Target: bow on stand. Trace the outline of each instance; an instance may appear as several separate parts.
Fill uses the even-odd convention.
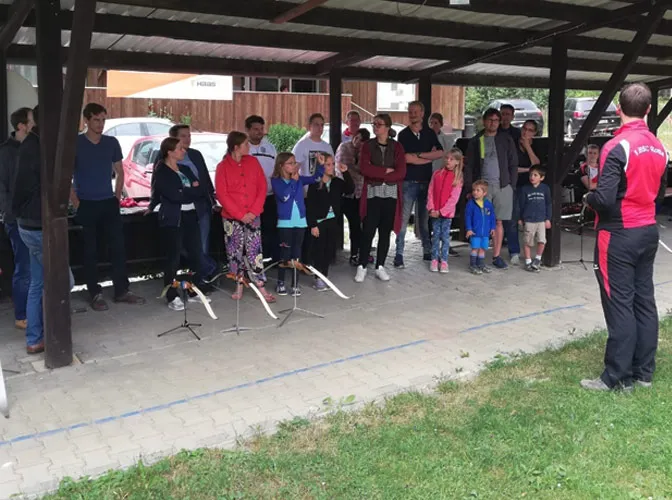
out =
[[[205,308],[209,315],[212,319],[216,320],[218,319],[213,310],[207,298],[203,293],[197,286],[192,283],[188,281],[180,281],[174,280],[172,283],[164,287],[160,296],[160,298],[164,298],[166,295],[169,289],[173,288],[195,293],[198,298]]]

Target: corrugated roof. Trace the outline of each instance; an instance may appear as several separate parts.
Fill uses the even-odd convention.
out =
[[[522,15],[520,11],[512,10],[511,14],[477,12],[466,8],[442,7],[434,0],[421,5],[411,1],[369,0],[329,0],[318,8],[321,12],[346,11],[355,16],[378,14],[432,22],[428,33],[435,36],[393,32],[394,26],[388,31],[385,24],[372,24],[371,30],[348,29],[343,22],[330,22],[328,15],[321,25],[307,24],[301,17],[282,24],[273,24],[261,14],[242,17],[188,12],[189,2],[184,1],[185,9],[181,11],[156,8],[181,4],[159,0],[127,0],[137,5],[101,2],[97,4],[97,14],[157,19],[181,23],[195,23],[215,26],[244,28],[306,35],[306,47],[300,49],[211,43],[192,40],[178,40],[160,36],[118,33],[94,33],[91,44],[93,49],[164,54],[189,55],[227,59],[269,61],[313,65],[334,55],[336,52],[311,50],[311,36],[326,36],[365,40],[385,41],[395,44],[423,44],[451,49],[475,49],[486,50],[506,45],[505,41],[466,40],[453,36],[448,29],[444,36],[436,36],[436,23],[441,21],[474,25],[474,30],[493,28],[539,31],[566,25],[567,21]],[[351,66],[370,69],[419,71],[446,61],[428,57],[393,57],[388,50],[388,55],[379,55],[357,62]],[[487,75],[491,76],[548,77],[548,68],[510,66],[484,62],[459,69],[455,74]],[[568,9],[597,8],[607,11],[630,6],[631,2],[621,2],[610,0],[549,0]],[[625,29],[601,28],[581,35],[583,37],[628,42],[636,33]],[[586,50],[569,50],[569,57],[617,62],[623,54],[595,52],[586,46]],[[672,75],[672,60],[660,60],[654,57],[640,57],[639,63],[659,66],[657,73]],[[597,72],[572,71],[568,77],[593,81],[606,81],[611,75]],[[34,28],[25,27],[20,29],[14,40],[14,44],[31,45],[35,43]],[[653,34],[649,44],[672,50],[672,31],[667,35]],[[521,52],[538,55],[550,56],[550,47],[535,46]],[[62,9],[73,9],[75,0],[61,0]],[[63,45],[69,44],[69,31],[63,31]],[[643,79],[652,80],[662,76],[640,75]],[[305,0],[283,0],[295,4],[300,4]],[[0,0],[0,4],[10,4],[13,0]],[[534,10],[536,16],[544,15],[544,11]],[[672,20],[672,12],[667,11],[666,18]],[[443,55],[432,48],[434,56]],[[255,0],[247,0],[247,3],[254,4]],[[361,49],[368,48],[364,42]]]

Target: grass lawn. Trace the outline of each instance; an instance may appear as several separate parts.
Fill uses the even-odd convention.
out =
[[[237,451],[203,450],[181,453],[150,467],[138,466],[124,472],[113,472],[93,481],[63,481],[60,490],[46,499],[83,499],[286,499],[339,498],[414,499],[518,498],[551,499],[627,499],[672,498],[672,323],[672,319],[663,320],[656,378],[653,389],[638,388],[632,393],[591,393],[578,387],[580,378],[599,375],[606,335],[598,334],[574,342],[561,349],[511,360],[498,359],[472,382],[440,382],[436,394],[407,393],[390,399],[384,407],[369,405],[357,412],[336,412],[313,423],[298,419],[282,424],[277,435],[256,438]]]

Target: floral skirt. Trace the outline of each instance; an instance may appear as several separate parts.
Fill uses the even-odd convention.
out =
[[[266,278],[263,269],[263,260],[261,238],[260,218],[258,216],[252,223],[246,224],[240,221],[231,219],[223,219],[223,224],[226,250],[229,262],[230,273],[237,275],[247,270],[244,257],[247,257],[248,262],[252,267],[251,271],[256,275],[259,281],[265,282]]]

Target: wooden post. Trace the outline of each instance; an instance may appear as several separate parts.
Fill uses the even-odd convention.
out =
[[[551,187],[552,199],[552,212],[551,229],[547,231],[548,239],[543,258],[545,266],[552,267],[560,264],[561,250],[561,234],[560,227],[562,200],[562,179],[559,175],[563,156],[564,138],[564,104],[568,63],[568,53],[565,38],[555,38],[552,47],[552,65],[550,71],[550,83],[548,125],[549,146],[547,172],[547,184]]]
[[[424,120],[424,125],[427,126],[428,120],[432,112],[432,89],[431,76],[424,76],[419,79],[418,84],[418,100],[423,104],[425,109]]]
[[[651,132],[655,135],[657,135],[658,123],[657,125],[658,111],[659,89],[651,86],[652,100],[651,105],[651,109],[647,117],[647,124]]]
[[[0,52],[0,138],[3,140],[9,136],[9,116],[11,111],[8,108],[8,93],[7,70],[7,63],[6,52]]]
[[[649,127],[652,132],[656,133],[659,128],[667,118],[672,110],[672,99],[670,99],[665,105],[662,110],[657,113],[654,121],[653,122],[653,128],[651,128],[651,119],[649,122]],[[652,104],[652,110],[653,108],[653,102]]]
[[[335,152],[341,142],[342,114],[342,80],[340,71],[336,69],[331,69],[329,76],[329,114],[330,132],[329,136],[331,146]]]
[[[60,6],[59,0],[36,0],[36,34],[38,81],[39,123],[41,154],[41,172],[44,286],[43,308],[44,312],[45,364],[50,369],[69,365],[72,361],[72,345],[67,264],[68,257],[67,230],[67,220],[56,216],[53,195],[53,182],[61,107],[63,81],[61,55],[61,35],[59,18]],[[65,263],[65,274],[60,271],[57,262],[60,257]]]

